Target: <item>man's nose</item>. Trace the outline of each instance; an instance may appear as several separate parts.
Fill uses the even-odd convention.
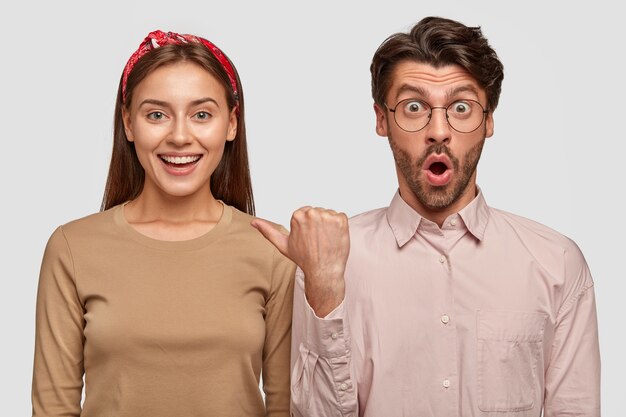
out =
[[[426,140],[430,143],[446,143],[450,141],[451,129],[447,119],[446,107],[433,107],[431,110],[431,114],[427,129]]]

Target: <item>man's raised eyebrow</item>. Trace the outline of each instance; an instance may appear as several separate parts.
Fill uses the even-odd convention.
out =
[[[398,99],[401,94],[408,91],[408,92],[412,92],[417,94],[423,97],[428,97],[430,96],[429,92],[421,87],[408,84],[405,84],[401,85],[396,94],[396,99]]]
[[[479,97],[479,93],[475,86],[468,84],[469,85],[465,85],[457,87],[447,92],[446,95],[447,99],[450,99],[456,96],[460,93],[466,92],[470,92],[474,94],[477,98]]]

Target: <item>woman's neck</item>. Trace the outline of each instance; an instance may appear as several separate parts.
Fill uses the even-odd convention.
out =
[[[204,235],[214,227],[222,216],[223,205],[215,199],[210,190],[199,192],[186,196],[172,196],[150,187],[145,187],[141,194],[134,200],[124,206],[124,215],[127,221],[134,229],[143,234],[154,239],[172,241],[188,240]]]

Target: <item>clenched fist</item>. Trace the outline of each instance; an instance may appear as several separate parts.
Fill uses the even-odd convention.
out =
[[[309,304],[313,309],[318,317],[324,317],[339,305],[344,298],[345,288],[344,274],[350,246],[347,216],[343,213],[339,213],[333,210],[307,206],[294,211],[290,224],[291,229],[288,235],[277,229],[270,223],[261,219],[255,219],[251,224],[256,228],[283,254],[289,258],[301,268],[305,276],[305,294]]]

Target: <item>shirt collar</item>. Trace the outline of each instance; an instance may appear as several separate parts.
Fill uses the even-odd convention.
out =
[[[403,200],[398,189],[394,196],[387,211],[387,221],[395,237],[399,247],[403,246],[415,235],[422,220],[427,221],[416,211]],[[489,218],[489,209],[483,196],[482,191],[478,187],[478,194],[468,205],[458,212],[468,231],[479,240],[483,240],[485,231]]]
[[[479,187],[477,187],[478,193],[476,197],[465,207],[459,211],[459,215],[463,220],[469,232],[479,240],[483,240],[485,232],[489,219],[489,208]]]
[[[399,189],[397,190],[393,198],[387,211],[387,217],[388,223],[396,239],[398,246],[401,247],[409,241],[415,234],[423,217],[405,202],[400,195]]]

